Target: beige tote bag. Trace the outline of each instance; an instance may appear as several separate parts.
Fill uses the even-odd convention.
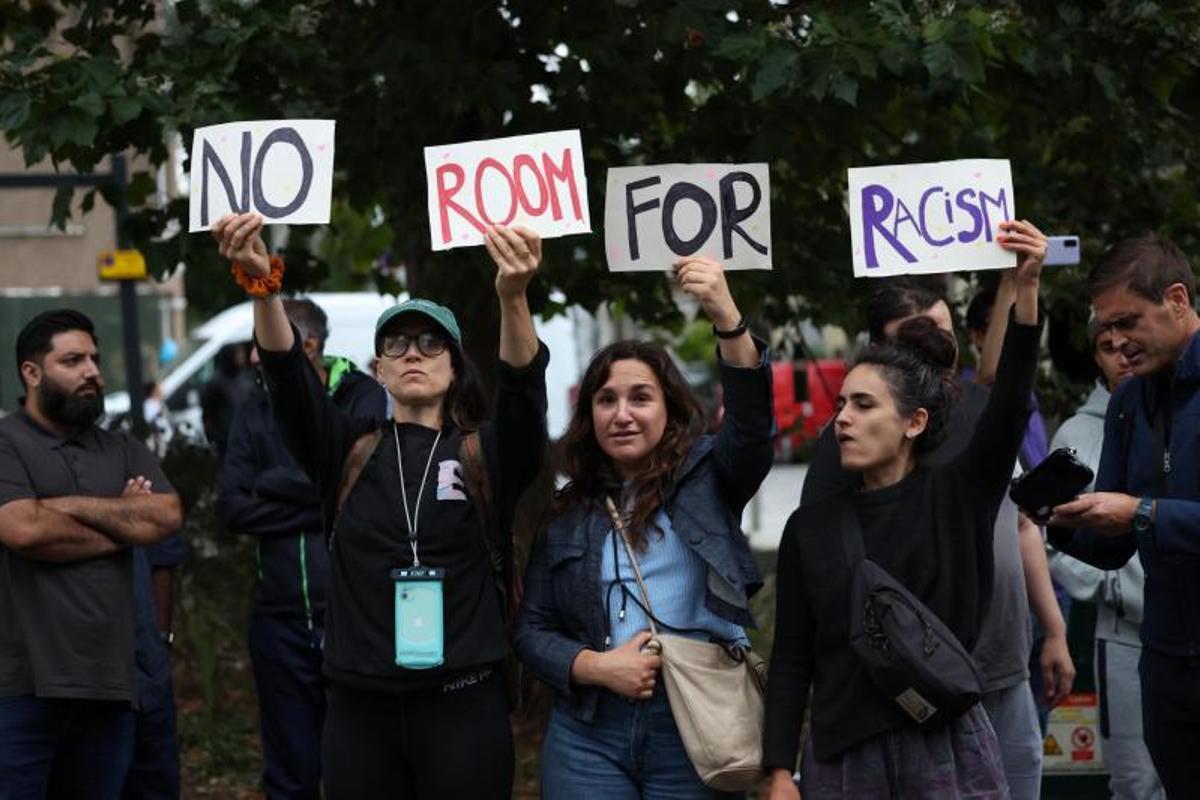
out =
[[[625,545],[646,610],[653,638],[646,648],[659,651],[662,661],[662,673],[672,713],[687,753],[699,776],[707,786],[722,791],[742,791],[752,788],[763,778],[761,745],[766,677],[765,662],[750,650],[660,632],[655,621],[638,562],[612,498],[606,498],[607,507],[616,529]]]

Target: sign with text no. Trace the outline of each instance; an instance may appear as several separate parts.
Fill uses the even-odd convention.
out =
[[[1016,267],[1016,255],[1001,248],[995,240],[1001,222],[1016,218],[1010,162],[1002,159],[976,159],[849,169],[849,205],[854,273],[856,277],[881,277],[900,274],[935,273]]]
[[[546,238],[591,232],[586,180],[579,131],[571,130],[429,147],[424,150],[428,190],[428,209],[433,250],[482,245],[484,233],[489,225],[526,226]]]
[[[266,223],[320,224],[329,222],[331,204],[335,122],[331,120],[260,120],[220,124],[196,129],[190,159],[189,232],[208,230],[224,214],[256,211],[264,217]]]
[[[611,271],[666,270],[680,258],[693,255],[707,256],[722,263],[726,269],[771,269],[770,194],[768,164],[677,164],[609,169],[607,180],[605,214],[605,244],[608,264]]]

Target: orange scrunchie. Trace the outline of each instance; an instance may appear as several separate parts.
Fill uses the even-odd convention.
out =
[[[240,286],[250,295],[257,298],[262,298],[280,292],[282,285],[282,279],[285,267],[283,260],[277,256],[270,256],[270,273],[265,277],[250,277],[239,263],[234,262],[231,267],[231,272],[236,282]]]

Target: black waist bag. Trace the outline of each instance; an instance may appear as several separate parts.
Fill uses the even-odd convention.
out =
[[[844,504],[841,513],[842,536],[851,573],[849,634],[851,647],[862,663],[875,686],[921,726],[933,726],[959,717],[979,701],[982,681],[978,666],[954,634],[940,619],[884,569],[865,557],[861,529],[852,508]]]

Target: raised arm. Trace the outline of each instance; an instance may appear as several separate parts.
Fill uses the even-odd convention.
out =
[[[262,365],[273,400],[273,409],[292,455],[318,487],[324,499],[329,499],[336,491],[342,464],[358,436],[370,430],[377,422],[350,418],[335,407],[306,357],[277,293],[254,298],[254,332]],[[251,279],[265,279],[271,274],[271,261],[261,237],[262,216],[251,213],[223,217],[212,228],[220,253],[232,261]]]
[[[997,238],[1001,246],[1018,254],[1019,264],[1013,272],[1014,300],[992,391],[968,446],[955,461],[962,475],[991,494],[1000,494],[1010,479],[1032,408],[1030,399],[1036,373],[1041,330],[1039,322],[1038,299],[1040,276],[1046,249],[1046,238],[1027,221],[1001,223],[1003,233]]]
[[[499,355],[501,362],[518,369],[531,364],[538,351],[538,343],[526,296],[527,287],[539,268],[542,254],[541,240],[537,233],[520,226],[515,228],[491,227],[485,237],[485,247],[498,267],[495,284],[500,306],[500,338]]]
[[[980,352],[980,358],[975,377],[976,382],[989,386],[994,382],[1001,349],[1005,338],[1009,317],[1009,310],[1013,305],[1016,293],[1015,271],[1005,270],[998,285],[983,343]]]
[[[730,504],[738,513],[759,488],[773,462],[775,426],[770,366],[766,344],[752,336],[745,327],[743,317],[732,297],[722,267],[710,258],[688,258],[675,264],[675,275],[683,291],[696,298],[717,332],[718,358],[724,403],[724,413],[713,450],[720,480]],[[734,336],[720,336],[731,331]]]

